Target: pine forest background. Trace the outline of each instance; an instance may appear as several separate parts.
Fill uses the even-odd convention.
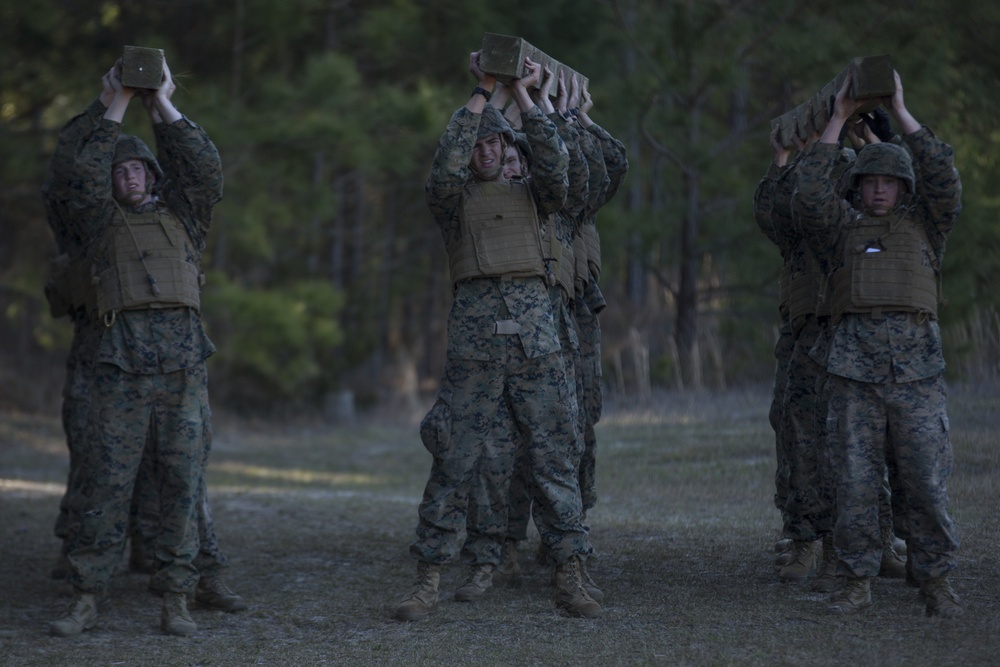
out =
[[[692,390],[770,381],[777,324],[778,252],[754,226],[752,192],[771,161],[769,120],[807,100],[858,56],[889,53],[901,75],[909,109],[955,148],[966,207],[944,263],[942,322],[951,378],[974,382],[995,378],[1000,357],[997,319],[1000,237],[997,109],[1000,105],[1000,5],[966,0],[915,0],[819,3],[802,0],[510,0],[503,2],[435,0],[34,0],[0,5],[0,404],[33,411],[57,407],[72,326],[49,316],[42,289],[54,251],[39,194],[59,127],[97,96],[101,77],[128,44],[163,48],[180,87],[173,99],[181,111],[206,128],[220,150],[225,170],[225,196],[216,211],[205,264],[209,275],[202,301],[209,332],[220,350],[209,362],[214,404],[237,412],[276,415],[334,411],[346,395],[361,405],[411,407],[434,392],[443,361],[450,294],[443,243],[424,202],[423,187],[437,140],[452,112],[466,101],[475,82],[466,68],[485,31],[519,36],[588,77],[595,104],[591,116],[627,145],[631,169],[624,187],[598,217],[604,251],[602,286],[610,306],[602,313],[605,384],[609,393],[638,398],[657,387]],[[132,104],[124,129],[153,142],[148,122],[139,104]]]

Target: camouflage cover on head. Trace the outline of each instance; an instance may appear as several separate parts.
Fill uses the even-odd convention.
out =
[[[853,191],[858,189],[859,177],[865,175],[886,175],[898,177],[906,183],[910,194],[915,193],[915,174],[910,154],[905,148],[893,143],[883,142],[865,146],[858,154],[853,167],[850,171],[850,187]]]
[[[506,119],[503,116],[493,105],[487,104],[482,112],[477,135],[477,139],[481,139],[487,136],[495,133],[500,134],[505,138],[507,145],[512,145],[515,141],[514,133]]]
[[[154,155],[145,143],[135,135],[121,134],[117,140],[113,157],[112,166],[131,160],[140,160],[146,162],[150,169],[155,174],[157,185],[163,180],[164,175]]]

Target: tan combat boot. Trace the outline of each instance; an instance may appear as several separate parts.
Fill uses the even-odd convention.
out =
[[[180,636],[190,636],[196,632],[197,626],[191,617],[187,607],[187,598],[184,593],[170,592],[164,592],[161,613],[161,629],[168,634]]]
[[[891,527],[881,529],[881,533],[882,555],[879,576],[890,578],[904,578],[906,575],[906,557],[897,553],[893,544],[893,532]]]
[[[920,590],[923,595],[926,608],[926,615],[931,616],[938,616],[944,618],[955,618],[963,613],[964,609],[957,594],[952,588],[947,577],[935,577],[922,582]]]
[[[833,593],[828,610],[833,613],[851,614],[871,606],[872,602],[870,590],[870,578],[866,577],[855,578],[849,576],[844,582],[843,587]]]
[[[495,566],[489,563],[473,565],[470,569],[469,576],[461,587],[454,594],[455,600],[465,602],[470,602],[477,601],[483,597],[488,589],[493,586],[493,577]]]
[[[503,546],[500,565],[494,569],[492,577],[494,586],[517,586],[520,582],[521,574],[521,569],[518,561],[517,548],[517,541],[508,539]]]
[[[415,621],[424,619],[437,607],[439,595],[440,575],[441,569],[440,565],[418,561],[417,576],[413,588],[408,596],[397,605],[394,615],[397,620],[406,621]]]
[[[199,580],[195,592],[195,601],[203,606],[227,612],[235,612],[245,610],[247,605],[243,598],[227,586],[219,575],[203,575]]]
[[[577,557],[573,557],[555,569],[556,604],[574,616],[588,618],[592,618],[600,615],[602,611],[601,605],[589,595],[583,586],[581,575],[581,560]]]
[[[822,559],[818,569],[818,574],[812,581],[810,585],[811,590],[817,592],[830,593],[836,588],[837,578],[837,559],[833,544],[833,538],[832,534],[823,535],[822,542]]]
[[[604,597],[604,593],[598,586],[591,576],[588,569],[586,560],[581,559],[581,582],[584,588],[591,598],[599,603],[603,601]]]
[[[780,568],[786,565],[791,561],[794,541],[789,538],[781,538],[774,544],[775,560],[775,565]]]
[[[50,634],[59,637],[68,637],[80,635],[85,630],[91,629],[96,625],[97,615],[97,602],[95,594],[78,593],[68,615],[50,624]]]
[[[782,566],[779,572],[779,578],[786,582],[805,580],[812,572],[816,563],[816,541],[795,541],[791,550],[792,558],[786,565]]]

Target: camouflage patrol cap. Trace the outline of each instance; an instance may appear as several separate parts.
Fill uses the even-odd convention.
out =
[[[860,177],[864,175],[883,175],[894,176],[904,181],[907,185],[909,194],[915,193],[915,175],[910,154],[904,147],[893,143],[883,142],[866,145],[858,154],[851,172],[851,189],[857,189]]]
[[[496,133],[501,135],[505,138],[507,145],[513,144],[515,140],[513,132],[509,124],[497,108],[490,104],[486,104],[482,113],[478,130],[477,139],[481,139],[492,134]]]
[[[112,166],[131,160],[138,160],[146,162],[150,170],[155,174],[157,183],[161,182],[164,175],[154,155],[145,143],[137,136],[125,134],[120,134],[117,140]]]

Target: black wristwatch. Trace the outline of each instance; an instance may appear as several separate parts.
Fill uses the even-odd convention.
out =
[[[491,100],[491,92],[484,89],[484,88],[477,86],[472,90],[472,95],[480,94],[485,98],[487,102]]]

